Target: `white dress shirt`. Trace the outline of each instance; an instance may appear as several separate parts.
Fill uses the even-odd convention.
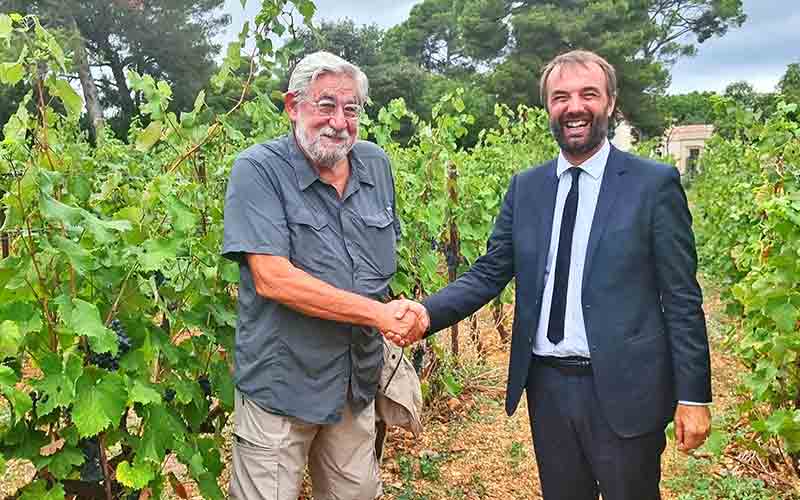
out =
[[[545,285],[537,333],[533,346],[534,354],[545,356],[575,356],[590,357],[585,327],[581,297],[584,266],[589,238],[602,180],[610,150],[609,142],[605,140],[601,148],[591,157],[578,167],[583,170],[579,177],[578,186],[578,205],[572,243],[563,340],[557,344],[550,343],[547,336],[554,284],[556,257],[558,250],[561,223],[565,202],[572,183],[572,177],[566,170],[573,167],[561,152],[558,157],[556,169],[558,184],[550,243],[545,270]]]

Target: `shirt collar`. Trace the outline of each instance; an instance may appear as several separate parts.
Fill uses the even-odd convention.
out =
[[[591,177],[596,180],[601,178],[604,172],[610,152],[610,142],[605,138],[603,144],[597,152],[579,166],[583,171]],[[560,151],[557,162],[557,176],[560,178],[563,173],[569,168],[574,167],[565,157]]]
[[[288,142],[289,160],[296,173],[299,188],[302,190],[306,189],[319,179],[319,173],[313,168],[305,155],[298,145],[293,132],[288,133]],[[356,181],[374,186],[374,181],[371,173],[361,160],[356,152],[354,147],[349,154],[351,169],[351,175],[354,175]]]

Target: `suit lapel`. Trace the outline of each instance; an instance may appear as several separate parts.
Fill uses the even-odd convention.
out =
[[[557,161],[554,160],[543,167],[547,170],[544,181],[540,186],[535,199],[540,200],[538,209],[537,240],[536,244],[538,248],[535,271],[536,269],[537,289],[544,290],[544,275],[551,237],[558,184],[558,178],[556,174]]]
[[[586,286],[596,250],[611,216],[613,207],[623,186],[622,178],[627,169],[625,158],[619,150],[612,146],[604,173],[589,237],[583,275],[583,286]]]

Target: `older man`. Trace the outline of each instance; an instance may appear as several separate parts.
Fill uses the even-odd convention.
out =
[[[539,92],[550,116],[550,128],[562,151],[557,159],[514,175],[484,255],[455,282],[420,304],[405,303],[421,317],[418,330],[436,331],[471,314],[516,278],[516,305],[505,410],[513,413],[525,389],[544,500],[596,500],[601,492],[604,500],[655,500],[659,498],[660,458],[665,446],[664,426],[674,418],[678,447],[685,451],[699,446],[709,433],[711,396],[709,352],[700,288],[696,280],[696,255],[689,211],[677,169],[615,150],[607,141],[608,121],[616,102],[616,75],[613,67],[592,52],[574,51],[558,56],[544,68]],[[398,342],[414,341],[414,335]]]
[[[357,140],[359,116],[367,99],[368,81],[361,69],[330,53],[318,52],[304,57],[292,72],[284,105],[292,124],[292,133],[240,153],[232,169],[225,201],[223,255],[240,264],[239,313],[236,336],[235,365],[236,394],[233,439],[233,468],[229,494],[236,499],[297,500],[305,467],[308,463],[316,500],[373,500],[381,491],[374,449],[375,431],[374,399],[383,359],[381,331],[406,332],[415,319],[397,320],[391,307],[378,301],[387,295],[389,281],[396,269],[395,245],[400,232],[389,158],[374,144]]]

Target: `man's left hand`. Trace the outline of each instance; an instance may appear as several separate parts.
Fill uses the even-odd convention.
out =
[[[711,422],[711,415],[709,406],[699,406],[682,404],[678,403],[674,420],[675,435],[678,449],[683,452],[687,453],[703,444],[710,432]]]

